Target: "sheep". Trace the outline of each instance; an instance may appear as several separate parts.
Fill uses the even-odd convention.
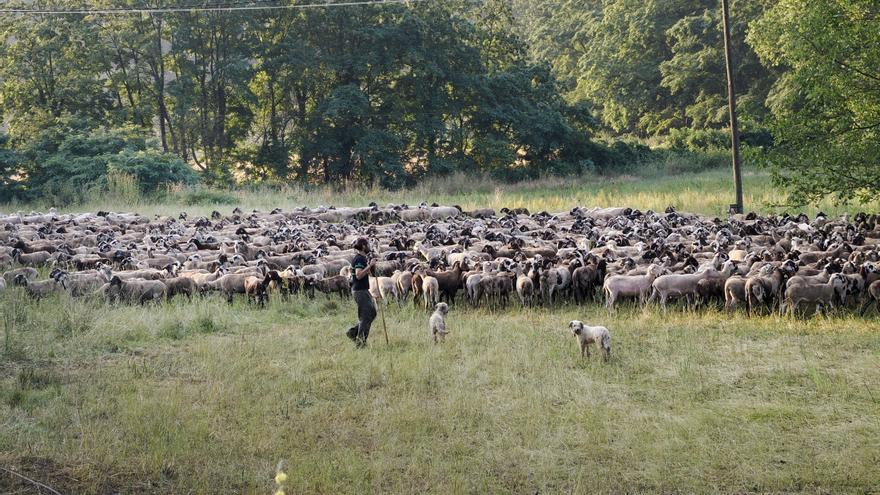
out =
[[[522,267],[517,266],[516,271],[516,290],[523,307],[530,306],[533,304],[534,292],[534,285],[531,279],[523,273]]]
[[[306,275],[311,275],[316,274],[322,279],[326,277],[327,272],[327,268],[322,264],[313,264],[309,265],[306,265],[301,268],[302,273]]]
[[[539,284],[538,282],[539,291],[545,304],[552,305],[554,301],[554,294],[562,281],[559,273],[556,268],[548,266],[540,269],[538,276]]]
[[[142,304],[149,302],[162,300],[165,296],[166,287],[163,282],[156,280],[147,280],[137,279],[123,280],[116,275],[107,283],[111,297],[126,302]]]
[[[614,309],[616,301],[620,297],[637,297],[640,305],[644,305],[652,286],[652,284],[657,277],[663,274],[664,270],[657,265],[652,264],[645,275],[613,275],[606,278],[603,285],[606,301],[606,308],[610,310]]]
[[[398,270],[392,275],[392,279],[396,286],[401,301],[407,298],[411,289],[412,283],[412,273],[408,271]]]
[[[462,270],[467,268],[462,266],[461,262],[456,262],[451,269],[443,272],[426,271],[428,275],[437,279],[441,297],[445,295],[449,304],[454,304],[456,294],[461,287],[462,282],[461,280]]]
[[[708,304],[713,302],[720,305],[724,300],[724,287],[728,279],[703,279],[697,282],[697,304]]]
[[[176,277],[164,280],[166,287],[166,298],[170,300],[172,298],[177,295],[186,295],[189,300],[191,300],[193,293],[197,292],[198,286],[194,278],[181,276],[182,277]]]
[[[587,301],[592,300],[595,290],[595,286],[604,279],[607,266],[606,260],[602,259],[593,264],[589,264],[576,268],[572,273],[572,286],[576,302],[581,303]]]
[[[509,300],[509,296],[515,289],[515,282],[516,277],[515,273],[509,272],[501,272],[496,278],[496,287],[495,291],[499,299],[499,303],[503,306],[507,305]]]
[[[427,312],[439,302],[439,284],[437,278],[424,274],[422,282],[422,292],[424,300],[424,307]]]
[[[875,302],[877,310],[880,311],[880,280],[876,280],[869,285],[868,289],[868,293]],[[867,304],[863,307],[862,314],[868,308]]]
[[[53,278],[58,278],[62,274],[66,275],[68,279],[67,284],[67,290],[73,297],[77,297],[92,293],[97,289],[110,280],[109,271],[100,271],[88,272],[85,273],[81,272],[70,273],[64,272],[57,272]]]
[[[400,307],[401,301],[397,286],[391,277],[374,277],[370,280],[375,280],[378,288],[379,295],[384,302],[387,307],[392,296]]]
[[[66,263],[82,271],[65,276],[69,292],[80,295],[79,281],[97,276],[83,269],[95,267],[108,278],[167,280],[166,298],[177,294],[170,280],[179,276],[185,294],[191,295],[193,282],[200,287],[227,274],[264,278],[267,269],[285,268],[282,291],[305,287],[312,295],[315,284],[347,296],[352,252],[347,245],[354,236],[367,235],[385,263],[374,276],[389,276],[402,301],[412,289],[414,305],[424,304],[423,276],[435,277],[444,302],[452,303],[459,289],[465,289],[472,304],[502,305],[514,290],[523,305],[532,303],[536,294],[550,304],[565,298],[584,303],[610,275],[645,276],[652,263],[670,271],[670,275],[693,277],[697,284],[681,295],[702,300],[723,296],[729,309],[740,300],[747,301],[744,278],[729,278],[722,265],[727,258],[742,259],[739,266],[754,279],[749,285],[752,308],[767,293],[757,279],[772,275],[760,272],[761,266],[780,267],[785,260],[801,261],[802,269],[785,284],[786,288],[828,278],[840,269],[846,255],[847,302],[856,294],[865,294],[880,274],[870,273],[867,264],[878,259],[875,239],[880,238],[875,218],[864,217],[856,222],[820,220],[811,225],[802,218],[733,219],[722,223],[669,210],[666,215],[625,209],[587,210],[580,207],[559,215],[542,212],[529,217],[521,210],[502,209],[501,217],[430,219],[435,207],[425,204],[416,208],[400,206],[357,208],[301,208],[289,214],[233,211],[230,217],[212,213],[211,218],[158,217],[153,222],[141,216],[110,213],[56,216],[48,220],[41,215],[30,216],[39,224],[21,223],[24,217],[13,215],[0,232],[0,265],[14,263],[11,254],[26,262]],[[466,263],[492,261],[483,271],[466,271]],[[651,297],[664,299],[658,286],[659,275],[651,285]],[[328,225],[318,217],[325,213],[346,223]],[[386,299],[394,292],[376,287],[378,296]],[[15,274],[6,274],[6,286],[13,285]],[[308,276],[289,266],[307,266]],[[629,256],[616,267],[615,257]],[[377,223],[403,220],[387,227]],[[422,257],[429,263],[413,268]],[[41,259],[21,257],[35,252]],[[99,264],[112,263],[117,272]]]
[[[71,257],[70,261],[77,270],[94,269],[108,260],[100,256],[92,254],[78,254]]]
[[[340,275],[312,281],[315,288],[319,291],[326,294],[336,293],[342,298],[346,298],[350,294],[351,288],[351,283],[350,278]]]
[[[423,299],[423,274],[420,272],[416,272],[412,274],[411,282],[411,286],[413,294],[413,308],[417,307],[421,299]]]
[[[445,318],[448,312],[448,307],[447,303],[440,302],[434,306],[434,312],[429,319],[429,330],[433,338],[434,344],[441,342],[445,342],[445,337],[448,333],[446,326]]]
[[[729,314],[739,302],[746,301],[747,299],[745,288],[747,278],[740,276],[731,276],[725,281],[724,286],[725,308]]]
[[[46,265],[51,260],[52,254],[47,251],[36,251],[27,253],[22,251],[21,249],[16,248],[12,250],[11,256],[16,262],[22,265],[32,266],[33,267]]]
[[[464,280],[465,290],[467,299],[469,300],[472,306],[477,306],[481,297],[481,290],[480,285],[482,278],[488,273],[488,266],[481,272],[470,272],[463,276]],[[486,265],[488,265],[487,261]]]
[[[253,276],[253,273],[231,273],[222,276],[213,281],[205,283],[204,287],[211,290],[217,290],[226,294],[228,304],[232,304],[233,300],[233,295],[237,293],[240,294],[245,294],[245,288],[244,281],[249,277]]]
[[[799,304],[803,302],[817,304],[817,311],[819,306],[834,308],[834,302],[835,296],[839,297],[842,291],[846,290],[847,285],[846,281],[841,274],[834,274],[829,279],[827,283],[821,284],[797,284],[787,287],[785,291],[783,304],[780,305],[780,315],[784,315],[788,307],[790,316],[794,315]]]
[[[721,273],[710,267],[702,271],[691,274],[668,274],[657,277],[652,283],[652,292],[648,302],[653,302],[659,295],[661,307],[666,311],[666,303],[669,296],[685,296],[689,304],[693,304],[698,282],[703,279],[710,278],[718,278],[722,277]]]
[[[117,271],[113,271],[110,277],[115,276],[119,277],[122,280],[141,279],[146,280],[160,280],[164,279],[167,272],[159,269],[151,268],[145,269]]]
[[[475,291],[478,303],[485,300],[487,304],[494,309],[498,302],[499,296],[499,287],[498,276],[495,274],[484,274],[479,277],[478,285]]]
[[[603,353],[605,362],[609,360],[611,356],[611,339],[609,330],[603,326],[587,326],[582,322],[578,320],[572,320],[569,324],[569,328],[573,334],[578,340],[582,358],[590,356],[589,344],[595,343],[600,347]]]
[[[322,263],[324,270],[324,277],[339,275],[344,268],[350,268],[351,264],[349,260],[345,259],[337,259],[335,260],[329,260]]]
[[[35,268],[31,267],[23,267],[15,269],[4,272],[3,278],[8,285],[16,285],[14,282],[18,275],[23,275],[24,279],[28,281],[33,281],[37,280],[39,273]]]
[[[875,268],[869,264],[864,264],[857,269],[855,273],[843,275],[848,283],[847,289],[844,293],[844,297],[841,302],[845,305],[848,299],[852,296],[852,300],[857,304],[866,293],[867,289],[873,281],[871,276],[875,273]]]
[[[756,311],[759,304],[769,304],[772,306],[775,299],[779,299],[787,277],[794,273],[798,268],[790,261],[783,264],[779,267],[768,265],[767,269],[759,276],[750,277],[746,280],[744,288],[747,300],[750,315]]]
[[[63,275],[57,278],[52,278],[45,280],[40,280],[32,281],[27,279],[25,274],[17,274],[14,280],[14,285],[20,286],[24,286],[27,293],[31,298],[39,299],[47,297],[53,293],[66,290],[67,286],[67,276]]]
[[[244,288],[246,296],[249,302],[253,302],[258,304],[263,308],[268,297],[267,294],[269,284],[272,282],[272,278],[268,273],[265,277],[249,276],[244,281]]]

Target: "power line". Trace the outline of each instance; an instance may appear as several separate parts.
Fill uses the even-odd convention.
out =
[[[0,8],[0,14],[69,15],[112,15],[168,13],[185,12],[220,12],[270,10],[283,10],[338,7],[397,4],[405,4],[423,2],[428,0],[348,0],[350,1],[334,2],[326,1],[322,3],[279,5],[238,5],[234,4],[214,5],[206,5],[187,7],[134,8],[76,9],[65,10],[43,9],[20,9]]]

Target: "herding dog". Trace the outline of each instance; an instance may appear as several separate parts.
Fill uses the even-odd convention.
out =
[[[446,329],[445,317],[448,312],[448,307],[447,303],[440,302],[434,306],[435,311],[431,316],[429,320],[429,329],[432,335],[435,344],[439,341],[443,343],[448,332]]]
[[[602,326],[587,326],[582,322],[578,320],[574,320],[569,323],[569,327],[572,332],[577,338],[579,342],[582,358],[585,356],[589,358],[590,354],[589,345],[595,343],[601,348],[606,361],[610,359],[611,352],[610,333],[606,327]]]

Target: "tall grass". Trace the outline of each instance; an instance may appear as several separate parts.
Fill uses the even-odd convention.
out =
[[[121,204],[129,204],[133,208],[139,205],[142,200],[142,195],[136,178],[132,175],[111,168],[107,173],[107,181],[106,190],[104,190],[92,193],[92,202],[101,202],[106,201],[110,203]]]
[[[436,493],[809,492],[862,492],[880,484],[875,458],[880,429],[880,342],[878,321],[851,317],[794,321],[779,318],[749,319],[739,315],[643,312],[625,307],[615,316],[595,307],[491,312],[454,307],[449,317],[450,336],[446,345],[430,345],[423,312],[392,306],[385,312],[391,344],[384,345],[380,320],[375,323],[370,349],[356,351],[342,333],[355,315],[351,302],[331,298],[274,300],[262,311],[239,301],[229,307],[219,297],[155,307],[113,307],[87,300],[72,308],[65,297],[24,303],[25,323],[16,328],[17,357],[0,359],[0,465],[12,466],[67,493],[271,493],[278,461],[286,465],[288,493]],[[612,329],[614,356],[610,363],[581,360],[565,325],[572,318],[605,323]],[[0,476],[0,492],[22,488]],[[4,309],[17,289],[0,297]]]
[[[260,186],[223,190],[204,187],[171,187],[164,194],[143,196],[132,190],[124,180],[113,180],[110,190],[91,196],[87,203],[61,208],[64,211],[103,210],[137,212],[149,215],[176,215],[183,210],[193,215],[208,215],[214,210],[227,213],[237,206],[246,211],[254,209],[268,211],[277,207],[287,210],[303,206],[363,206],[371,202],[417,204],[423,201],[459,205],[466,209],[482,208],[525,207],[533,211],[565,212],[575,206],[627,206],[644,210],[662,210],[671,205],[679,210],[724,217],[733,198],[731,171],[717,166],[724,154],[702,155],[697,160],[694,155],[668,152],[629,170],[625,168],[617,175],[586,175],[574,177],[550,177],[519,183],[502,183],[484,176],[461,173],[426,180],[411,188],[399,190],[386,190],[378,187],[347,184],[340,186],[307,186],[291,184],[272,187]],[[838,205],[829,200],[803,208],[786,207],[786,194],[773,186],[767,172],[746,168],[743,176],[745,210],[763,213],[784,211],[835,214],[880,210],[880,200],[865,204]],[[0,205],[0,211],[47,209],[51,203],[30,205],[14,204]]]

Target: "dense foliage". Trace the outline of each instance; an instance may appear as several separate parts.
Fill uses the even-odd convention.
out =
[[[186,163],[202,180],[220,184],[237,182],[372,183],[392,188],[411,184],[423,177],[459,171],[481,171],[506,180],[590,171],[626,164],[644,151],[625,144],[602,145],[593,136],[649,138],[670,148],[692,152],[727,148],[726,84],[718,0],[451,0],[440,2],[288,10],[124,15],[0,16],[0,102],[5,136],[0,141],[0,193],[6,197],[43,195],[65,184],[78,191],[86,175],[65,154],[63,129],[76,121],[76,135],[93,145],[98,136],[126,136],[141,147],[111,162],[114,168],[132,167],[142,190],[153,190],[168,181],[194,179],[176,175],[179,163]],[[878,191],[878,130],[880,35],[877,4],[863,0],[731,0],[731,14],[736,84],[745,144],[772,166],[778,182],[793,187],[795,202],[843,191],[843,199]],[[60,0],[49,3],[18,0],[4,5],[73,7],[144,6],[143,0]],[[94,169],[105,172],[111,164],[100,146],[80,157],[98,156]],[[173,173],[148,172],[154,161]],[[171,0],[147,5],[184,4]]]
[[[549,61],[568,90],[568,97],[573,100],[585,100],[593,105],[603,123],[614,131],[648,136],[678,128],[722,128],[728,122],[726,86],[719,0],[554,0],[548,1],[516,0],[524,31],[535,58]],[[749,24],[759,17],[770,2],[766,0],[732,0],[731,17],[736,83],[740,104],[749,124],[758,126],[766,114],[765,98],[775,78],[775,70],[762,65],[745,39]]]
[[[780,0],[756,25],[750,37],[766,64],[787,67],[785,75],[777,80],[768,101],[774,113],[772,131],[777,143],[768,156],[777,181],[791,189],[794,203],[813,201],[830,194],[844,201],[852,199],[873,200],[880,191],[880,5],[875,1],[852,0]]]
[[[481,15],[508,11],[503,1],[492,7],[470,2],[429,3],[407,6],[397,5],[256,12],[188,13],[129,16],[38,16],[1,18],[8,41],[0,54],[0,78],[10,137],[17,148],[30,150],[43,131],[72,116],[111,128],[133,126],[156,133],[158,150],[180,157],[213,183],[237,180],[297,180],[305,182],[373,182],[389,188],[407,184],[425,175],[468,169],[531,176],[550,171],[580,171],[609,156],[590,140],[591,115],[563,99],[547,64],[528,62],[524,43],[510,31],[511,19]],[[52,161],[42,157],[24,162],[22,173],[42,185],[47,169],[60,171],[55,179],[77,183],[84,174],[54,167],[78,168],[61,155]]]

